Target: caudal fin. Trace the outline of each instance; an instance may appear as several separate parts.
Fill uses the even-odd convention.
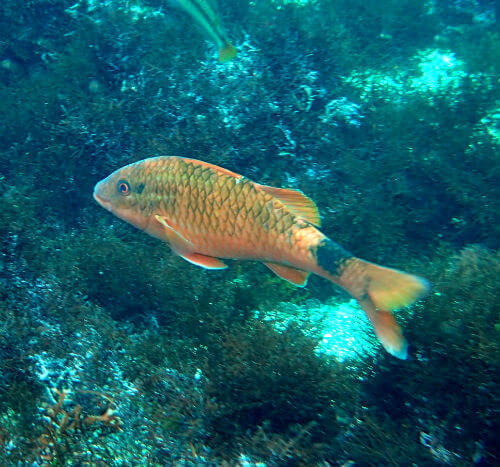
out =
[[[396,321],[393,315],[390,311],[377,309],[373,303],[369,298],[357,300],[371,322],[377,337],[387,352],[400,359],[406,359],[408,354],[408,345],[406,340],[403,335],[400,327]]]
[[[367,286],[366,291],[376,307],[380,309],[388,310],[392,310],[407,306],[411,304],[426,294],[429,288],[429,284],[425,279],[393,269],[384,267],[358,259],[364,267],[364,274]]]
[[[355,258],[351,258],[347,263],[345,268],[340,277],[339,283],[356,298],[372,323],[377,337],[388,352],[397,357],[403,359],[407,358],[407,345],[400,328],[391,312],[395,309],[410,305],[428,292],[429,285],[425,279],[393,269],[384,267]]]
[[[227,41],[226,43],[223,47],[219,49],[218,57],[219,61],[223,63],[231,60],[235,57],[237,53],[237,49],[231,44]]]

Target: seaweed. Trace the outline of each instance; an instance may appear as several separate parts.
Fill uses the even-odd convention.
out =
[[[406,332],[413,347],[413,358],[405,365],[396,365],[384,358],[375,362],[373,378],[369,378],[363,391],[370,407],[376,408],[377,420],[389,412],[393,422],[405,423],[416,439],[420,433],[429,433],[448,450],[455,452],[463,459],[471,459],[480,445],[480,461],[493,464],[499,455],[494,434],[499,428],[495,411],[500,399],[498,376],[500,372],[500,335],[498,331],[498,317],[500,256],[479,246],[471,246],[450,257],[444,253],[431,266],[435,280],[434,291],[406,324]],[[408,421],[419,418],[417,426],[411,426]]]
[[[235,455],[242,445],[248,455],[274,458],[276,462],[288,462],[294,459],[308,464],[324,459],[332,448],[333,440],[340,430],[337,420],[337,410],[351,411],[357,378],[341,365],[316,355],[315,350],[318,340],[304,334],[302,330],[292,325],[279,334],[269,323],[250,321],[241,326],[220,324],[210,335],[204,360],[203,373],[208,380],[205,391],[210,404],[207,408],[208,424],[211,445],[226,456]],[[259,444],[262,438],[267,439],[264,445]],[[280,450],[273,447],[274,443],[281,446]]]

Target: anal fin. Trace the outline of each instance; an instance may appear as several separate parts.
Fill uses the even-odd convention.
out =
[[[275,263],[263,263],[278,276],[297,286],[301,287],[305,287],[310,273],[305,271]]]

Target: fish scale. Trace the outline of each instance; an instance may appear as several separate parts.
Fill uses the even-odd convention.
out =
[[[227,176],[218,182],[224,181],[222,190],[226,200],[230,201],[230,205],[222,199],[220,209],[227,209],[227,214],[224,219],[225,229],[220,229],[217,220],[217,216],[213,216],[214,204],[210,197],[213,193],[213,189],[218,185],[213,182],[213,174],[210,169],[200,168],[191,163],[181,164],[177,168],[177,174],[173,178],[166,175],[163,185],[164,191],[169,191],[169,183],[172,179],[183,187],[181,191],[185,197],[185,211],[173,216],[173,222],[178,223],[177,217],[185,216],[187,226],[203,225],[211,238],[227,234],[231,235],[244,229],[247,216],[245,210],[245,202],[237,196],[231,196],[231,188],[236,194],[242,192],[241,188],[230,180]],[[230,225],[226,221],[233,217],[235,221]],[[187,238],[190,233],[186,232]],[[192,234],[193,238],[198,236]],[[203,184],[200,187],[200,180]]]

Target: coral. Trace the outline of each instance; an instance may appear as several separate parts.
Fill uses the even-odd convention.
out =
[[[77,458],[84,463],[88,458],[99,462],[99,457],[93,450],[91,443],[80,446],[82,434],[90,432],[98,432],[98,436],[102,437],[115,431],[121,431],[121,420],[115,413],[114,401],[107,395],[91,391],[85,391],[99,398],[99,402],[104,401],[104,405],[100,404],[101,415],[85,415],[82,406],[77,404],[70,411],[63,409],[63,405],[68,402],[68,391],[64,390],[60,391],[54,388],[53,391],[56,397],[54,404],[47,407],[44,412],[47,423],[37,441],[38,447],[35,457],[51,464],[64,464],[68,455]],[[81,457],[76,453],[81,452]]]

